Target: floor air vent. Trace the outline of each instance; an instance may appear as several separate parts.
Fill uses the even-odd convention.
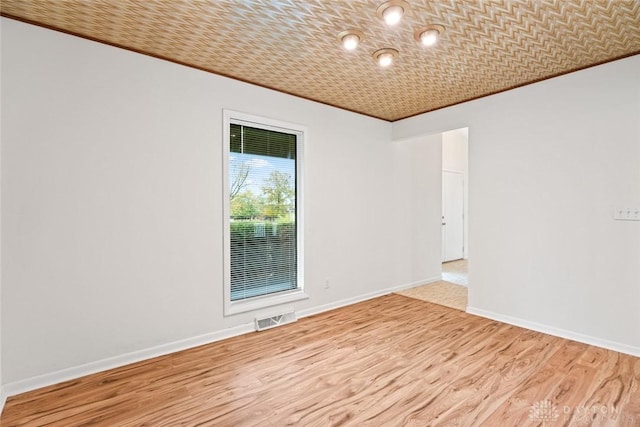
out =
[[[296,313],[292,310],[287,312],[255,318],[255,327],[256,331],[262,331],[268,329],[297,321]]]

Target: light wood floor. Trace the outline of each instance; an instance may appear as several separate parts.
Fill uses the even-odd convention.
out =
[[[518,328],[419,300],[392,294],[304,319],[290,325],[258,333],[254,333],[97,374],[10,398],[1,419],[2,426],[29,425],[174,426],[178,425],[253,426],[328,426],[332,425],[375,426],[543,426],[640,426],[640,358],[634,357]]]

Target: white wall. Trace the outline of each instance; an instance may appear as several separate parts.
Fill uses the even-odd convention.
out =
[[[640,222],[614,221],[612,215],[614,206],[640,207],[640,55],[394,123],[393,139],[403,139],[469,126],[470,234],[471,259],[470,270],[470,311],[545,329],[640,355]]]
[[[463,257],[468,260],[468,190],[469,186],[468,175],[468,128],[462,128],[442,133],[442,170],[460,172],[463,176],[464,185],[463,196],[463,200],[464,206],[463,211],[464,219],[463,242],[464,251],[463,252]]]
[[[405,202],[399,206],[401,213],[397,224],[404,224],[406,228],[406,235],[400,236],[402,240],[401,244],[411,244],[409,257],[404,264],[395,260],[394,268],[398,270],[398,275],[407,270],[412,274],[405,281],[428,278],[428,280],[416,284],[441,279],[441,265],[442,253],[441,249],[442,231],[441,223],[442,207],[442,180],[441,165],[443,143],[441,135],[430,135],[395,143],[397,156],[392,170],[399,170],[398,181],[396,187]]]
[[[445,170],[460,172],[466,174],[468,167],[468,128],[462,128],[442,133],[442,169]]]
[[[3,379],[15,391],[38,386],[65,375],[53,375],[59,371],[81,375],[104,359],[126,362],[121,356],[224,331],[252,322],[252,312],[224,318],[222,295],[222,108],[229,109],[305,125],[309,130],[305,152],[305,280],[310,299],[293,305],[297,310],[308,313],[388,291],[395,287],[437,279],[439,269],[432,270],[428,245],[416,244],[414,222],[399,222],[414,213],[430,215],[435,207],[414,200],[414,192],[434,192],[438,188],[430,170],[417,168],[407,173],[407,161],[438,154],[436,146],[391,144],[391,124],[141,55],[2,18],[2,349]],[[330,289],[324,289],[325,277],[330,279]]]

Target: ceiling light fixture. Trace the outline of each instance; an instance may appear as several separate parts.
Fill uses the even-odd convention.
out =
[[[404,14],[408,9],[409,5],[406,1],[402,0],[390,0],[381,4],[376,11],[377,16],[385,21],[386,24],[390,26],[396,25],[401,19]]]
[[[376,11],[376,15],[387,23],[387,25],[394,25],[398,23],[409,9],[409,5],[407,1],[403,0],[387,0],[378,7]],[[438,42],[439,38],[445,31],[445,27],[441,25],[429,25],[414,32],[414,39],[419,42],[424,46],[433,46]],[[349,29],[339,33],[337,37],[338,41],[346,51],[352,51],[356,49],[363,40],[364,34],[361,30]],[[379,66],[385,68],[391,66],[395,60],[399,55],[399,50],[389,47],[377,50],[371,54],[373,58]]]
[[[431,25],[424,28],[418,30],[414,33],[414,37],[416,41],[420,42],[424,46],[432,46],[436,44],[440,36],[445,30],[444,26],[438,25]]]
[[[357,30],[350,29],[352,30],[347,30],[339,33],[338,38],[339,42],[341,43],[345,50],[351,51],[356,49],[359,44],[364,38],[364,32]]]
[[[384,48],[376,51],[372,54],[375,61],[382,67],[387,67],[391,65],[399,53],[396,49],[388,48]]]

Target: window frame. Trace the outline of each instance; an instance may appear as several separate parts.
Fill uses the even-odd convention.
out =
[[[225,109],[223,113],[222,174],[223,190],[223,243],[224,263],[223,267],[224,299],[224,315],[227,316],[252,311],[309,298],[304,291],[304,205],[303,201],[304,175],[304,146],[307,141],[307,128],[304,126]],[[296,233],[297,267],[297,288],[292,290],[279,292],[235,301],[231,301],[231,248],[230,215],[229,165],[230,151],[230,124],[236,124],[293,134],[296,134]]]

